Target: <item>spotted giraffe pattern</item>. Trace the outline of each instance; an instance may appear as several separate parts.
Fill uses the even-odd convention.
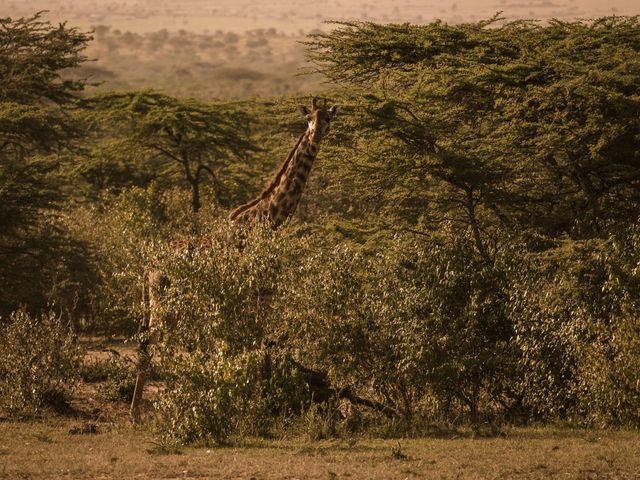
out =
[[[283,163],[278,172],[270,184],[257,198],[235,209],[230,216],[231,220],[240,223],[253,223],[257,221],[266,221],[276,228],[286,221],[295,213],[319,150],[321,141],[326,132],[331,121],[337,113],[338,105],[327,109],[326,102],[321,107],[314,98],[311,110],[302,105],[298,107],[308,123],[308,127],[306,131],[301,137],[289,156]]]

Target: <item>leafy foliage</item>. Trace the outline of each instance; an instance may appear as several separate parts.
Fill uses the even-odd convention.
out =
[[[4,340],[0,354],[0,409],[15,417],[31,417],[40,413],[46,406],[63,407],[67,397],[78,378],[81,359],[81,353],[68,328],[52,313],[38,317],[30,316],[24,309],[13,313],[7,322],[0,324],[0,334]]]
[[[62,80],[59,71],[76,66],[86,59],[81,52],[91,37],[63,24],[57,27],[40,20],[39,14],[33,17],[14,20],[7,18],[0,19],[0,75],[3,79],[0,92],[0,295],[3,299],[0,312],[6,314],[25,302],[41,310],[48,303],[57,301],[62,311],[74,302],[73,296],[52,297],[46,293],[64,288],[64,283],[77,283],[91,278],[91,273],[82,259],[84,246],[69,238],[61,228],[54,213],[61,205],[64,198],[63,179],[59,176],[57,153],[72,147],[80,131],[69,113],[77,104],[76,94],[85,86],[84,81]]]
[[[507,234],[530,229],[548,235],[570,234],[576,239],[597,235],[613,222],[625,222],[638,202],[638,108],[640,29],[637,17],[611,17],[598,20],[568,23],[553,21],[543,27],[527,20],[499,25],[494,20],[472,24],[448,25],[437,22],[427,25],[381,25],[370,23],[339,23],[334,31],[313,36],[307,44],[318,71],[346,87],[354,96],[359,115],[348,125],[355,132],[343,155],[342,180],[367,212],[383,210],[389,217],[388,224],[428,232],[439,231],[444,224],[454,225],[457,234],[472,237],[478,254],[490,263]]]
[[[136,371],[134,362],[129,358],[117,355],[112,355],[102,365],[102,370],[105,377],[105,383],[98,387],[98,393],[101,398],[110,401],[121,401],[126,403],[130,403],[133,397],[136,377]]]
[[[292,278],[285,286],[279,307],[283,313],[285,335],[299,357],[321,369],[328,370],[338,386],[351,388],[397,409],[409,420],[417,414],[426,414],[424,401],[426,396],[433,396],[439,405],[469,410],[475,420],[480,403],[480,394],[499,396],[505,394],[506,385],[501,380],[512,373],[514,359],[510,348],[511,327],[504,310],[505,282],[499,271],[485,267],[475,258],[470,245],[454,248],[432,245],[427,254],[422,244],[399,237],[391,250],[372,257],[361,255],[346,247],[308,256],[297,269],[291,270]]]
[[[637,261],[633,260],[637,247],[637,226],[610,236],[606,242],[594,241],[577,244],[567,244],[546,255],[553,255],[544,261],[534,256],[514,270],[512,294],[509,305],[517,334],[515,341],[522,353],[520,360],[521,384],[523,399],[533,410],[546,416],[574,414],[598,424],[621,424],[636,425],[638,420],[636,409],[639,377],[633,369],[636,360],[628,356],[638,341],[638,321],[628,313],[636,308],[639,296],[637,280]]]
[[[226,443],[237,424],[242,421],[246,409],[245,405],[255,388],[254,374],[257,357],[252,354],[237,356],[228,355],[222,343],[218,349],[206,351],[198,350],[187,355],[180,355],[171,364],[169,374],[176,380],[156,406],[165,414],[164,421],[160,424],[161,432],[169,438],[173,438],[185,443],[196,443],[208,445],[214,443]]]
[[[178,170],[190,186],[192,193],[192,207],[195,214],[201,207],[200,186],[208,174],[211,178],[217,205],[225,202],[224,179],[228,178],[228,170],[233,169],[234,161],[248,161],[249,154],[257,149],[249,139],[249,116],[232,104],[206,104],[192,100],[179,100],[162,94],[150,92],[127,92],[106,94],[91,98],[90,103],[92,110],[101,112],[107,125],[128,138],[124,148],[142,148],[143,156],[164,160],[172,171]]]

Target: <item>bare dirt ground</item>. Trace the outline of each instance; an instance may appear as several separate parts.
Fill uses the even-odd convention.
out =
[[[69,431],[80,431],[77,420],[58,419],[39,423],[0,423],[0,479],[203,479],[450,479],[520,478],[525,479],[640,479],[640,434],[628,432],[595,432],[570,430],[532,429],[507,431],[504,437],[487,439],[457,438],[432,438],[400,441],[401,450],[397,452],[398,440],[339,440],[310,443],[304,440],[272,441],[257,440],[238,446],[222,448],[186,448],[169,453],[158,445],[151,434],[144,430],[136,430],[125,424],[99,423],[96,433],[73,434]]]

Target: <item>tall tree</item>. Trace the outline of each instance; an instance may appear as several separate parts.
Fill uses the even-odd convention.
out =
[[[34,17],[16,19],[0,18],[0,136],[0,299],[0,313],[5,313],[20,304],[41,305],[55,275],[47,267],[57,262],[74,248],[65,240],[55,219],[55,210],[63,199],[62,182],[56,175],[59,153],[71,148],[79,131],[69,112],[78,106],[77,94],[86,86],[84,81],[61,78],[61,71],[78,65],[85,61],[82,51],[90,40],[91,36],[62,24],[54,27],[37,13]]]
[[[195,213],[202,207],[201,187],[207,178],[212,182],[216,203],[225,206],[225,172],[236,160],[247,161],[251,153],[259,150],[251,140],[250,117],[234,103],[223,103],[207,104],[190,99],[182,100],[155,92],[146,91],[142,92],[111,93],[94,97],[88,101],[91,106],[102,113],[101,117],[105,127],[128,139],[128,147],[141,147],[148,159],[164,159],[168,168],[166,172],[170,174],[179,173],[189,186],[192,194],[191,205]]]
[[[637,17],[611,17],[595,21],[551,22],[545,26],[526,21],[499,24],[497,19],[471,24],[449,25],[437,22],[427,25],[383,25],[361,22],[339,23],[334,31],[313,36],[307,44],[309,56],[321,73],[355,93],[359,116],[353,116],[353,143],[345,154],[345,177],[357,184],[378,212],[386,206],[395,220],[414,230],[441,230],[444,224],[473,239],[478,254],[489,262],[503,231],[532,229],[554,235],[579,231],[594,233],[595,225],[612,219],[627,221],[629,209],[637,208],[640,197],[638,146],[640,127],[637,115],[640,84],[640,24]]]

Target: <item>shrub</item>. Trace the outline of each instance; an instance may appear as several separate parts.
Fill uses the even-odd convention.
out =
[[[640,229],[637,225],[613,234],[605,242],[597,243],[589,253],[588,261],[583,262],[585,273],[581,277],[582,302],[579,319],[584,324],[585,338],[578,343],[578,365],[576,376],[575,394],[578,398],[578,411],[588,422],[599,426],[616,425],[640,427],[640,321],[638,315],[640,308],[640,270],[638,260],[640,256]]]
[[[423,239],[398,236],[373,254],[349,244],[328,247],[321,235],[309,234],[300,238],[290,225],[276,232],[266,228],[239,230],[223,221],[216,221],[205,246],[185,250],[181,255],[159,249],[161,266],[171,281],[157,312],[177,323],[164,352],[166,369],[172,373],[170,393],[162,407],[165,414],[165,432],[182,441],[224,442],[233,434],[269,434],[280,420],[301,425],[310,437],[335,436],[334,411],[314,404],[350,402],[368,413],[344,428],[384,428],[391,435],[428,429],[435,424],[456,425],[470,420],[476,425],[503,419],[570,418],[602,425],[638,425],[638,348],[640,336],[635,313],[639,303],[637,234],[629,232],[602,240],[559,242],[528,254],[525,248],[503,248],[489,264],[465,239]],[[392,416],[386,424],[379,413]]]
[[[399,410],[406,420],[412,420],[430,396],[443,409],[437,414],[454,416],[450,409],[458,404],[476,420],[481,401],[486,406],[493,398],[504,394],[503,378],[511,372],[512,359],[509,344],[511,329],[504,310],[505,283],[501,272],[483,264],[468,245],[463,244],[450,247],[412,244],[398,237],[386,251],[372,256],[364,255],[352,247],[344,246],[328,251],[308,254],[297,268],[288,270],[291,275],[278,298],[283,302],[276,307],[283,317],[279,325],[296,355],[315,368],[328,372],[336,388],[351,387],[354,391]]]
[[[135,387],[136,375],[135,363],[129,358],[118,355],[112,355],[104,364],[104,370],[106,374],[105,382],[98,387],[98,393],[104,399],[110,401],[120,401],[129,403],[132,400]]]
[[[199,350],[181,354],[168,365],[167,373],[170,377],[168,390],[155,406],[163,415],[159,425],[160,434],[167,439],[174,439],[183,443],[195,443],[209,445],[213,443],[222,444],[226,443],[244,417],[246,406],[256,389],[256,374],[259,363],[257,355],[250,354],[231,356],[224,344],[220,343],[218,349],[205,351]]]
[[[232,226],[225,219],[212,222],[210,233],[204,238],[205,245],[193,245],[177,253],[171,248],[157,248],[158,264],[170,281],[170,285],[157,311],[160,316],[177,320],[176,335],[171,338],[177,347],[190,348],[215,348],[219,341],[223,341],[233,356],[245,351],[258,349],[267,341],[273,310],[272,299],[291,258],[296,252],[294,240],[266,228],[254,228],[248,231]]]
[[[149,259],[154,258],[154,244],[166,242],[171,230],[192,231],[196,227],[189,216],[187,195],[182,192],[171,190],[162,192],[158,184],[153,184],[146,190],[139,188],[131,188],[114,197],[104,196],[101,207],[78,207],[68,220],[69,226],[75,236],[90,246],[92,253],[91,257],[98,278],[93,281],[90,297],[91,315],[87,328],[94,332],[131,334],[136,331],[141,314],[142,277],[149,266]]]
[[[50,406],[59,407],[63,405],[78,378],[82,355],[74,337],[66,326],[52,313],[38,317],[31,316],[22,309],[13,313],[6,324],[0,324],[0,338],[2,338],[2,352],[0,356],[0,407],[14,417],[30,417],[40,413],[43,407]]]
[[[169,286],[154,313],[164,318],[176,320],[177,327],[172,329],[164,346],[158,349],[165,372],[170,378],[168,392],[157,405],[162,414],[161,429],[162,433],[183,442],[225,443],[232,434],[268,435],[274,419],[302,410],[310,398],[299,373],[274,344],[273,326],[279,313],[274,311],[272,300],[291,258],[300,250],[295,248],[305,242],[289,236],[287,232],[274,232],[268,228],[239,229],[224,220],[213,221],[211,232],[206,238],[206,245],[197,245],[177,255],[171,250],[157,249],[158,264],[169,280]]]
[[[636,426],[640,425],[640,382],[638,348],[640,344],[640,329],[637,313],[640,302],[640,283],[637,260],[640,252],[638,229],[634,228],[609,235],[607,239],[564,243],[541,254],[519,256],[519,265],[511,269],[512,282],[509,308],[515,327],[514,344],[521,354],[514,384],[520,391],[522,403],[533,415],[545,418],[568,417],[597,426],[615,425]]]

